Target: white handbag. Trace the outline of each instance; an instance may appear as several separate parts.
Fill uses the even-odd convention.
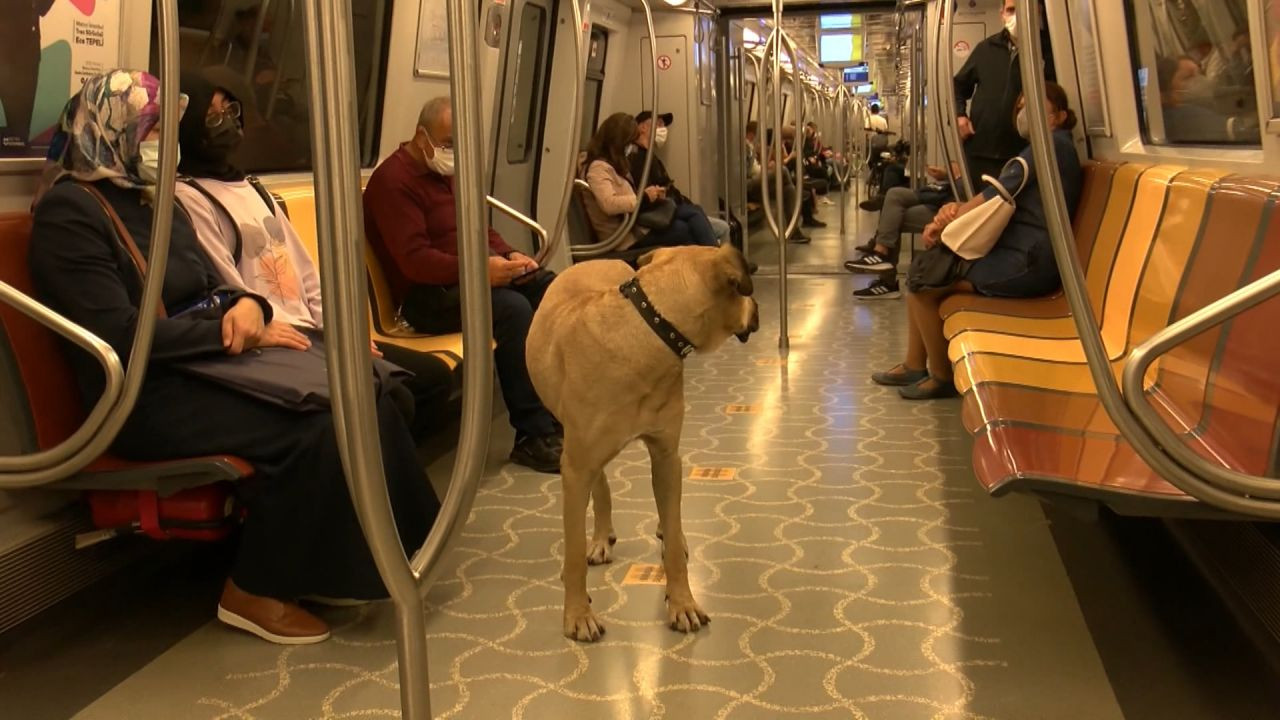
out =
[[[1011,195],[996,178],[984,174],[982,179],[996,189],[998,195],[954,220],[943,229],[941,241],[957,255],[966,260],[976,260],[984,256],[995,246],[1010,220],[1016,208],[1016,198],[1027,184],[1030,174],[1027,162],[1022,157],[1014,157],[1004,168],[1015,162],[1020,163],[1023,169],[1023,179],[1021,184]]]

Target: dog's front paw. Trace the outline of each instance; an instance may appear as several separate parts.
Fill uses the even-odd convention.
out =
[[[564,615],[564,633],[566,637],[581,642],[596,642],[605,634],[605,626],[596,616],[589,606],[580,610],[571,610],[566,608]]]
[[[598,565],[612,563],[612,547],[616,540],[616,536],[610,535],[606,541],[602,541],[597,539],[592,540],[588,549],[587,558],[588,565]]]
[[[711,622],[709,617],[694,600],[690,599],[683,601],[675,601],[668,598],[668,622],[671,629],[684,633],[696,631]]]

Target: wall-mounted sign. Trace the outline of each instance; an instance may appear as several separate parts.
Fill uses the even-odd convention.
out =
[[[119,41],[120,29],[119,0],[34,0],[30,2],[4,4],[8,11],[0,25],[0,131],[0,158],[31,158],[44,156],[63,108],[70,97],[79,90],[84,80],[120,66]]]
[[[449,78],[449,43],[447,23],[446,3],[428,1],[420,3],[420,12],[415,59],[415,76],[433,78]],[[494,5],[502,4],[495,1]]]
[[[666,55],[659,55],[657,59],[657,66],[659,69],[664,71],[670,69],[672,65],[672,60],[670,56]]]

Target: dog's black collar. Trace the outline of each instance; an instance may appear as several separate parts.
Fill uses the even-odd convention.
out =
[[[641,287],[636,277],[618,287],[620,293],[630,301],[644,319],[647,326],[678,356],[683,359],[695,351],[695,345],[658,312]]]

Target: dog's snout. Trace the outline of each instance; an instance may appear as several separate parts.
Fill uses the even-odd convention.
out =
[[[746,328],[735,336],[744,344],[748,340],[750,335],[759,330],[759,313],[758,304],[753,300],[749,300],[751,308],[750,316]]]

